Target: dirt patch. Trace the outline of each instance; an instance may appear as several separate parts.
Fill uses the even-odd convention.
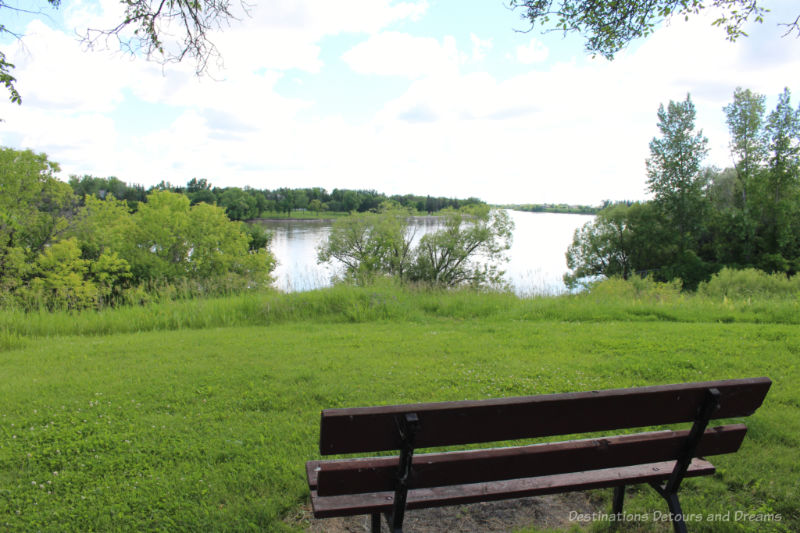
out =
[[[579,523],[569,520],[570,512],[587,513],[603,511],[603,504],[599,498],[593,498],[591,493],[576,492],[572,493],[483,503],[409,511],[406,515],[403,531],[407,533],[508,533],[527,527],[557,530],[568,530]],[[307,533],[365,533],[370,531],[370,517],[366,516],[322,519],[314,519],[309,504],[287,520],[293,525],[303,527]],[[382,532],[389,532],[383,519]]]

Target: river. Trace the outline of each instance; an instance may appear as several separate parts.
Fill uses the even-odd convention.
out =
[[[593,219],[593,215],[535,213],[509,211],[510,215],[515,224],[512,246],[508,253],[509,261],[502,267],[506,272],[505,277],[516,294],[524,296],[540,294],[558,294],[567,291],[561,278],[567,271],[565,255],[575,230]],[[332,225],[330,221],[282,220],[280,221],[260,221],[273,235],[271,249],[279,263],[274,273],[276,287],[284,291],[302,291],[329,286],[337,269],[330,265],[318,265],[316,257],[316,247],[327,238]],[[436,230],[436,222],[427,217],[421,217],[411,222],[416,226],[418,238],[425,233]]]

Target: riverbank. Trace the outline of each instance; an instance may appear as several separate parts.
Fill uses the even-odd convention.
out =
[[[343,214],[337,215],[336,218],[326,218],[322,217],[316,218],[310,217],[306,218],[298,217],[284,217],[256,218],[247,220],[246,223],[260,223],[297,222],[316,222],[333,224],[338,218],[350,215],[344,212]],[[441,218],[441,215],[409,215],[408,220],[426,221],[435,221]]]

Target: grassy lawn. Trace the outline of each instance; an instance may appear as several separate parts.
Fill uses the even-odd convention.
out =
[[[304,295],[272,295],[205,305],[206,322],[190,317],[191,302],[151,308],[149,314],[168,318],[135,321],[135,310],[72,317],[77,336],[58,329],[63,317],[54,315],[50,325],[32,315],[27,322],[12,314],[0,316],[0,331],[6,340],[0,361],[0,526],[10,531],[292,530],[281,520],[307,500],[303,462],[317,457],[319,410],[332,407],[483,398],[768,375],[775,382],[763,407],[746,421],[750,430],[739,453],[714,459],[719,471],[714,477],[685,481],[682,498],[685,513],[781,513],[781,521],[697,522],[691,531],[800,531],[800,392],[797,388],[800,335],[791,311],[798,303],[695,303],[681,299],[620,303],[575,298],[520,300],[508,295],[445,293],[406,297],[392,290],[332,289]],[[626,499],[626,512],[646,513],[667,508],[650,488],[642,486]],[[669,523],[638,524],[629,530],[668,531]],[[754,304],[772,308],[773,322],[758,318],[771,315],[752,310]]]

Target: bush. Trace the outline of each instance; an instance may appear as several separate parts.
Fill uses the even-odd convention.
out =
[[[353,215],[336,221],[328,238],[318,249],[318,262],[336,261],[344,266],[344,280],[365,286],[383,277],[395,278],[401,281],[439,287],[495,287],[501,284],[502,273],[498,265],[507,260],[505,253],[510,247],[513,223],[505,211],[473,206],[455,210],[443,210],[439,220],[439,229],[420,238],[414,247],[414,234],[408,224],[408,212],[389,211],[378,214],[369,213]]]
[[[623,299],[627,300],[636,299],[642,299],[663,301],[674,300],[680,296],[682,288],[681,280],[677,279],[669,282],[656,282],[651,276],[645,277],[634,276],[626,280],[619,277],[613,277],[595,283],[590,286],[589,293],[592,297]]]
[[[800,295],[800,277],[796,276],[790,278],[781,273],[770,274],[753,268],[740,270],[725,268],[715,275],[707,282],[701,283],[697,292],[707,297],[724,298],[780,297],[796,298]]]

